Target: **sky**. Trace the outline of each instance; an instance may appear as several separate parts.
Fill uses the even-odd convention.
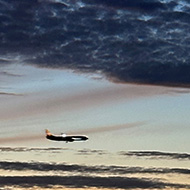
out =
[[[3,66],[1,72],[1,91],[0,112],[1,126],[0,143],[1,159],[0,166],[2,173],[0,179],[5,189],[9,187],[14,189],[17,183],[18,189],[37,186],[37,188],[57,188],[74,186],[74,188],[79,189],[87,185],[88,188],[113,188],[117,189],[144,188],[180,188],[189,189],[189,181],[190,153],[189,146],[189,126],[190,122],[188,118],[189,112],[190,92],[188,88],[178,88],[161,86],[115,83],[98,74],[84,74],[63,69],[41,68],[35,66],[19,63]],[[54,134],[80,134],[89,136],[89,141],[69,143],[48,141],[45,137],[46,127]],[[23,175],[29,183],[23,185]],[[109,184],[107,180],[111,180],[113,184]]]
[[[0,190],[47,189],[77,189],[103,190],[144,189],[190,189],[190,126],[190,94],[189,33],[190,29],[189,21],[190,3],[186,0],[95,0],[0,0],[0,137]],[[50,130],[52,134],[58,135],[62,133],[89,136],[88,141],[70,143],[49,141],[45,136],[45,129]]]

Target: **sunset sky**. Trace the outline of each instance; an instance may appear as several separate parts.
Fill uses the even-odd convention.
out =
[[[53,183],[54,187],[62,185],[68,187],[67,183],[59,183],[60,179],[55,177],[58,175],[65,180],[69,180],[68,176],[80,176],[80,180],[82,184],[75,184],[75,188],[86,185],[87,181],[96,180],[89,177],[91,169],[97,178],[94,187],[99,187],[111,188],[106,181],[109,176],[112,178],[114,184],[113,188],[130,188],[129,182],[133,177],[132,181],[136,184],[143,182],[148,187],[155,186],[162,186],[164,182],[159,182],[161,177],[166,180],[169,185],[164,186],[173,187],[168,183],[177,184],[189,184],[189,163],[190,155],[189,142],[189,126],[190,122],[188,118],[190,112],[189,108],[190,96],[188,89],[146,85],[124,84],[114,83],[107,80],[98,74],[91,75],[87,74],[74,73],[69,70],[40,68],[18,63],[2,67],[1,78],[1,99],[0,103],[1,135],[0,141],[1,143],[1,170],[3,175],[0,179],[5,184],[14,186],[14,182],[10,183],[10,177],[15,176],[20,177],[24,175],[30,181],[28,185],[30,187],[35,185],[38,180],[45,182],[53,180],[49,177],[53,174],[55,179]],[[89,139],[87,142],[79,142],[69,143],[48,141],[45,137],[45,129],[47,128],[54,134],[66,133],[69,134],[79,134],[88,135]],[[149,177],[155,180],[146,182]],[[124,186],[120,186],[120,179]],[[144,185],[140,185],[139,188],[144,188]],[[23,187],[22,181],[19,188]],[[45,187],[43,182],[40,186]],[[15,181],[20,180],[15,177]],[[108,176],[104,179],[104,175]]]
[[[94,190],[149,189],[190,189],[190,108],[190,66],[189,61],[190,27],[189,22],[190,2],[185,0],[78,0],[0,0],[0,147],[0,190],[49,189],[75,189],[80,190],[85,188]],[[54,142],[46,139],[45,129],[49,130],[54,134],[58,135],[62,133],[89,136],[88,141],[68,143],[62,142]]]

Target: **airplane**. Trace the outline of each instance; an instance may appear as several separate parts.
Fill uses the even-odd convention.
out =
[[[70,142],[79,141],[84,141],[88,140],[88,137],[83,135],[65,135],[67,134],[56,135],[52,134],[48,129],[45,130],[46,134],[46,138],[50,140],[57,141],[65,141],[66,143]]]

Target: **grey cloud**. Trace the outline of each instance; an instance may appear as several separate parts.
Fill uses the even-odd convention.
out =
[[[169,152],[153,151],[121,151],[117,153],[117,154],[121,156],[132,157],[146,158],[153,159],[169,159],[186,160],[190,160],[190,154],[186,153],[173,153]],[[9,147],[0,147],[0,152],[32,152],[30,151],[37,152],[42,152],[44,153],[49,152],[54,153],[52,152],[60,153],[67,150],[71,150],[68,148],[59,148],[55,147],[47,148],[36,148],[18,147],[13,147],[15,148]],[[111,154],[105,150],[87,149],[79,149],[81,150],[76,150],[76,154],[81,155],[102,155]]]
[[[173,93],[182,94],[186,94],[190,93],[190,90],[188,89],[181,89],[179,90],[172,90],[169,92]]]
[[[114,166],[110,166],[106,168],[105,166],[104,171],[107,171],[107,169],[110,173],[121,174],[119,175],[124,174],[134,174],[136,173],[140,174],[138,173],[145,174],[170,174],[174,173],[179,174],[190,174],[190,170],[189,169],[175,168],[155,168],[151,167],[153,168],[136,167],[130,167]]]
[[[190,185],[169,183],[153,178],[131,177],[126,177],[125,174],[183,174],[190,175],[190,169],[172,168],[147,168],[139,167],[105,166],[91,166],[71,164],[58,164],[54,163],[34,162],[29,163],[25,162],[12,162],[0,161],[0,170],[17,171],[24,171],[28,173],[30,171],[35,171],[36,175],[39,172],[45,172],[45,176],[6,176],[0,175],[0,187],[9,186],[15,186],[24,188],[36,186],[37,187],[46,187],[53,188],[56,184],[56,186],[60,186],[76,188],[86,188],[90,187],[105,188],[111,188],[128,189],[132,188],[135,189],[139,188],[144,189],[151,189],[155,188],[159,189],[172,188],[190,188]],[[58,172],[68,172],[67,175],[57,176]],[[106,174],[108,177],[100,177],[96,175]],[[53,172],[55,175],[48,176],[48,172]],[[75,176],[77,172],[78,176]]]
[[[38,171],[54,171],[75,172],[80,172],[84,174],[90,173],[99,174],[110,174],[114,175],[131,174],[140,174],[138,173],[145,174],[173,174],[190,174],[190,170],[189,169],[175,168],[146,168],[140,167],[110,166],[92,166],[82,165],[72,164],[74,165],[68,164],[57,164],[53,163],[35,162],[29,162],[31,163],[23,162],[13,162],[1,161],[0,164],[0,169],[5,170],[10,170],[23,171],[27,170]]]
[[[152,179],[140,178],[115,177],[96,177],[74,176],[22,176],[16,176],[12,177],[8,176],[10,177],[0,177],[0,187],[9,185],[13,186],[15,185],[26,188],[35,186],[40,187],[53,187],[55,185],[70,187],[75,188],[86,188],[90,187],[105,188],[113,188],[128,189],[132,188],[135,189],[139,188],[144,189],[151,189],[155,188],[160,189],[165,189],[166,187],[177,188],[190,188],[188,185],[184,185],[167,183],[157,181]]]
[[[4,92],[0,92],[0,95],[7,96],[23,96],[23,94],[12,93]]]
[[[190,154],[186,153],[171,153],[167,152],[153,151],[133,151],[125,152],[127,151],[122,151],[118,153],[121,155],[130,157],[131,156],[140,157],[144,157],[152,159],[156,158],[156,159],[160,158],[161,159],[172,159],[183,160],[185,159],[190,160]]]
[[[16,77],[21,77],[23,75],[19,75],[11,73],[5,71],[1,71],[0,74],[1,75],[9,76]]]
[[[68,150],[68,148],[53,148],[55,147],[49,148],[35,148],[19,147],[13,147],[15,148],[9,147],[0,147],[0,152],[32,152],[30,151],[39,152],[49,152],[53,153],[54,151],[58,152],[62,152],[63,151]]]
[[[19,147],[13,147],[15,148],[9,147],[0,147],[0,152],[34,152],[43,153],[47,153],[51,152],[52,153],[57,152],[55,153],[60,153],[67,150],[71,150],[68,148],[54,148],[56,147],[48,148],[35,148]],[[110,154],[107,151],[103,150],[84,149],[80,149],[82,150],[76,150],[76,154],[81,155],[101,155]]]
[[[12,62],[8,61],[10,60],[0,58],[0,65],[4,65]]]
[[[77,154],[82,155],[104,155],[109,153],[104,150],[97,150],[85,149],[81,149],[83,150],[79,150],[78,149]]]
[[[190,40],[189,35],[189,4],[185,2],[183,6],[180,1],[139,0],[84,0],[76,1],[64,0],[64,3],[53,0],[49,1],[41,0],[28,0],[24,2],[21,0],[14,1],[0,0],[0,7],[1,12],[0,19],[1,23],[0,32],[1,36],[0,47],[0,55],[16,54],[25,57],[24,62],[36,64],[45,67],[65,67],[88,72],[95,72],[100,71],[108,76],[123,82],[132,82],[171,85],[183,85],[189,86],[190,82],[189,71],[190,71],[189,56],[189,45]],[[0,58],[0,63],[5,64],[8,60]],[[177,7],[181,7],[181,11],[175,11]]]
[[[160,2],[156,0],[147,1],[147,0],[117,0],[119,1],[112,0],[106,1],[108,0],[84,0],[84,2],[94,2],[94,3],[106,5],[113,8],[126,9],[138,10],[145,11],[154,11],[158,9],[164,9],[166,8],[163,3]]]
[[[14,147],[16,148],[6,147],[0,147],[0,152],[22,152],[27,150],[27,148],[21,147],[16,147],[18,148]]]

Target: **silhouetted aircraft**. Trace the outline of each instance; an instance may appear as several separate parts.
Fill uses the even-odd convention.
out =
[[[50,140],[59,141],[65,141],[66,143],[69,142],[80,141],[84,141],[88,140],[88,137],[83,135],[65,135],[67,134],[55,135],[51,134],[51,133],[50,131],[46,129],[46,138]]]

